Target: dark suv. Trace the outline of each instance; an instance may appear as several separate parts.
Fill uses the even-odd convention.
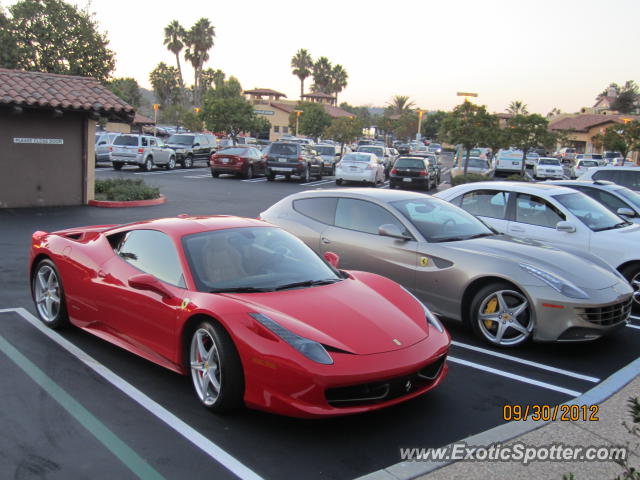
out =
[[[390,173],[390,188],[417,187],[429,190],[437,187],[437,172],[434,166],[429,162],[429,158],[408,156],[398,158],[395,163]]]
[[[210,134],[188,133],[172,134],[166,141],[168,147],[172,148],[176,153],[176,161],[181,164],[183,168],[191,168],[195,161],[202,160],[208,162],[211,154],[215,153],[216,147],[216,141],[214,136]]]
[[[324,165],[322,159],[314,149],[307,145],[291,142],[282,142],[278,141],[271,144],[267,153],[265,154],[267,170],[266,169],[267,180],[274,181],[277,174],[283,174],[288,181],[292,175],[299,176],[302,182],[310,182],[310,177],[314,176],[318,180],[322,179]]]

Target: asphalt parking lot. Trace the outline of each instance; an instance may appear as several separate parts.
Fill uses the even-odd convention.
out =
[[[28,287],[27,264],[30,235],[35,230],[52,230],[81,225],[117,223],[181,214],[230,214],[254,217],[282,197],[305,188],[329,188],[335,186],[331,178],[305,184],[284,181],[269,182],[261,178],[246,181],[228,177],[213,179],[207,168],[143,171],[128,167],[117,173],[107,167],[97,169],[97,179],[116,176],[142,178],[149,184],[158,185],[169,201],[159,206],[130,209],[108,209],[77,207],[0,211],[0,286],[0,369],[5,387],[0,390],[0,430],[0,470],[2,477],[91,478],[262,478],[352,479],[400,462],[399,447],[438,447],[503,423],[503,405],[560,404],[585,392],[636,358],[640,339],[639,319],[613,336],[591,344],[533,344],[514,351],[495,350],[483,344],[462,326],[444,320],[454,339],[449,358],[450,374],[439,388],[412,401],[378,412],[345,418],[316,421],[289,419],[247,409],[227,416],[212,415],[200,407],[191,390],[190,380],[143,360],[75,328],[59,333],[39,328]]]

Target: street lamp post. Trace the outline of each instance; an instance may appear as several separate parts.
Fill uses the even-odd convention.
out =
[[[300,110],[295,110],[292,112],[296,113],[296,124],[295,135],[297,138],[298,134],[299,118],[302,112],[304,111]]]
[[[417,110],[419,117],[418,130],[416,136],[416,140],[421,140],[421,122],[425,111],[420,109],[417,109]]]
[[[154,137],[157,136],[157,113],[159,109],[160,105],[158,104],[153,104],[154,116]]]
[[[465,102],[467,102],[469,101],[468,97],[478,97],[478,95],[477,93],[467,92],[457,92],[457,96],[461,96],[465,97]]]

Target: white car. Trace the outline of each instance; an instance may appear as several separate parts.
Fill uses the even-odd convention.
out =
[[[607,180],[635,191],[640,191],[640,168],[633,166],[622,166],[618,167],[608,166],[606,167],[590,168],[577,179],[586,181],[593,180]]]
[[[479,182],[459,185],[435,194],[475,215],[501,233],[547,242],[572,252],[585,251],[598,256],[618,270],[630,283],[634,290],[634,311],[636,315],[640,312],[640,225],[635,224],[615,214],[587,195],[566,187],[541,183],[509,182]]]
[[[344,155],[341,161],[336,164],[335,177],[335,181],[336,185],[340,185],[344,182],[361,182],[375,186],[379,184],[383,184],[385,180],[385,167],[383,161],[374,154],[366,152],[353,152]]]
[[[572,179],[576,179],[588,171],[588,169],[599,166],[598,161],[594,160],[580,159],[581,160],[576,160],[576,162],[571,168],[570,172],[570,176]]]
[[[540,157],[534,165],[533,170],[533,177],[539,179],[564,179],[564,169],[559,160],[555,158],[547,157]]]
[[[534,152],[530,152],[526,154],[525,164],[527,168],[533,168],[540,157],[539,153]]]

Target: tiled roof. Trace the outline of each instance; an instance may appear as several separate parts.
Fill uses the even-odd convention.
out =
[[[156,123],[154,120],[150,118],[139,113],[136,113],[132,123],[135,124],[148,125],[152,125]]]
[[[93,78],[65,75],[5,69],[0,68],[0,106],[15,106],[37,108],[58,108],[64,111],[72,111],[95,112],[110,119],[129,122],[133,119],[135,113],[133,107],[117,96]]]
[[[623,123],[623,118],[630,118],[637,121],[639,117],[630,115],[615,115],[593,114],[583,114],[572,117],[566,117],[553,122],[549,126],[550,130],[572,130],[578,132],[586,132],[590,129],[596,126],[612,122]]]
[[[279,97],[285,97],[286,99],[286,95],[280,92],[271,89],[263,88],[255,88],[257,89],[249,90],[245,90],[243,94],[263,95],[271,95]]]
[[[317,104],[322,106],[327,114],[333,118],[344,117],[348,117],[353,116],[353,114],[337,107],[331,105],[325,104]],[[271,106],[279,109],[288,113],[290,113],[297,108],[296,105],[287,104],[278,102],[271,102]]]
[[[333,99],[334,97],[333,95],[327,94],[320,92],[316,92],[318,93],[307,93],[301,96],[304,98],[306,97],[311,98],[328,98]]]

